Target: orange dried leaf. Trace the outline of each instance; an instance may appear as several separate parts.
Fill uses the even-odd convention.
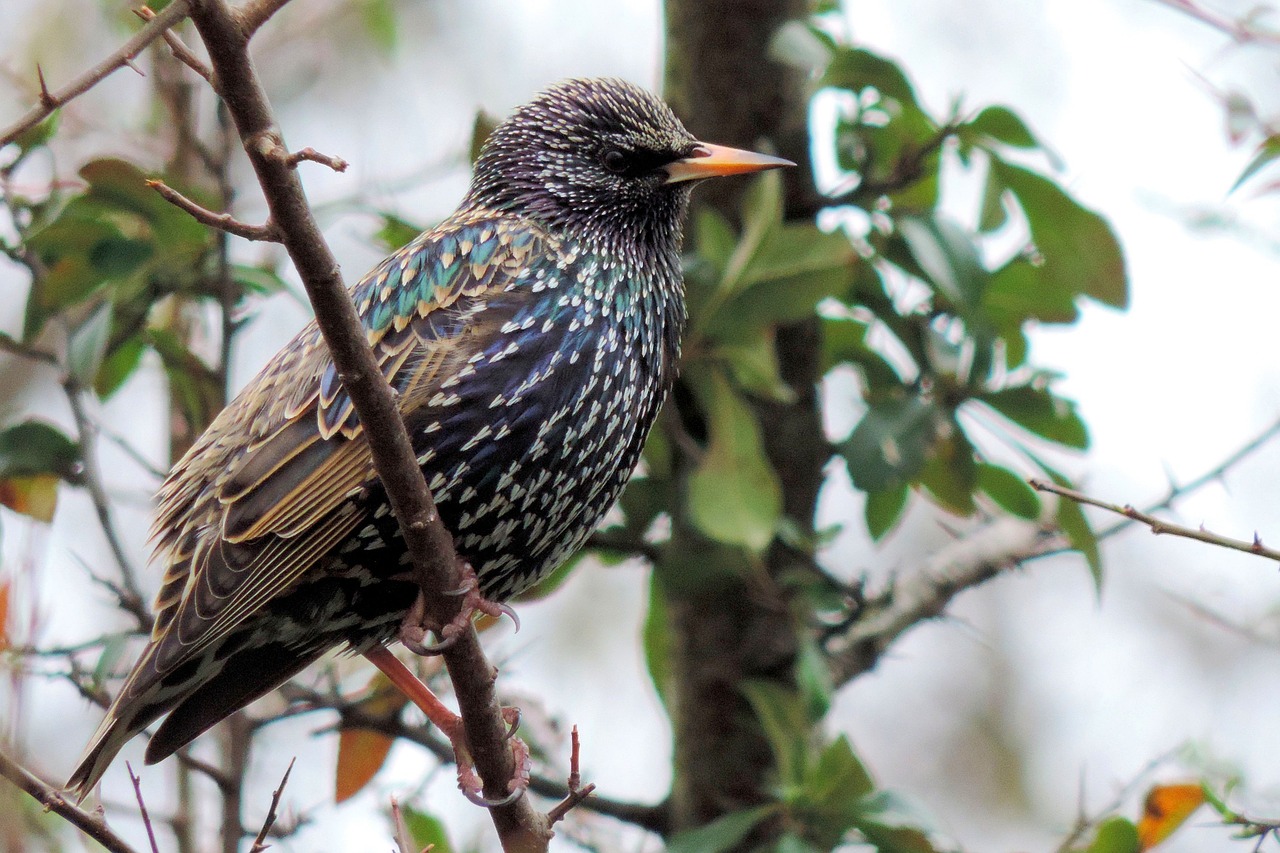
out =
[[[383,765],[393,744],[392,738],[377,732],[360,729],[345,729],[340,732],[335,784],[335,802],[340,803],[352,797],[370,782]]]
[[[10,584],[7,582],[0,582],[0,652],[8,649],[10,645],[10,640],[8,630],[8,624],[10,597]]]
[[[340,803],[355,795],[372,780],[385,762],[393,743],[393,739],[381,733],[365,729],[352,729],[341,730],[335,780],[335,802]],[[358,702],[358,707],[366,714],[377,717],[393,717],[407,704],[407,700],[382,673],[376,672],[369,681],[367,695]]]
[[[52,520],[56,506],[59,477],[54,474],[37,474],[39,475],[19,476],[0,480],[0,504],[20,513],[46,523]]]
[[[1147,795],[1141,819],[1138,824],[1140,851],[1150,850],[1168,838],[1205,800],[1202,786],[1198,784],[1155,785]]]

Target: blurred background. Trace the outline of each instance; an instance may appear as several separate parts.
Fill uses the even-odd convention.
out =
[[[1079,323],[1030,331],[1033,362],[1062,376],[1054,390],[1075,402],[1093,437],[1088,452],[1053,457],[1091,495],[1143,507],[1217,466],[1280,419],[1280,378],[1274,354],[1280,301],[1277,203],[1259,181],[1230,194],[1259,138],[1237,139],[1230,106],[1245,96],[1264,119],[1278,110],[1276,47],[1234,44],[1225,34],[1164,4],[1142,0],[997,0],[850,2],[841,10],[854,43],[901,63],[925,108],[941,116],[959,96],[968,109],[1000,103],[1016,111],[1062,163],[1061,185],[1109,221],[1124,249],[1131,293],[1128,311],[1083,303]],[[1080,812],[1138,815],[1143,780],[1243,779],[1236,804],[1252,815],[1280,815],[1280,678],[1280,574],[1265,560],[1131,528],[1104,541],[1101,592],[1076,552],[1043,557],[957,598],[945,617],[905,635],[870,672],[837,693],[823,724],[829,735],[845,733],[879,785],[903,796],[949,850],[1056,850]],[[387,211],[424,226],[450,213],[468,184],[468,153],[477,109],[498,116],[565,76],[614,75],[662,89],[662,5],[655,2],[295,2],[261,32],[254,52],[289,140],[348,160],[345,174],[303,164],[304,183],[350,281],[385,254],[372,238]],[[640,639],[650,594],[647,564],[584,565],[553,596],[520,606],[521,632],[500,625],[485,635],[507,693],[518,698],[534,728],[556,719],[561,754],[568,724],[582,731],[584,777],[615,798],[657,803],[671,787],[671,728],[647,671]],[[435,770],[420,748],[398,743],[377,779],[349,802],[332,808],[335,736],[313,736],[334,718],[314,713],[274,724],[251,752],[245,823],[258,822],[290,756],[300,756],[285,797],[286,813],[307,813],[310,821],[280,847],[298,851],[388,848],[387,796],[427,803],[459,848],[492,849],[486,816],[457,798],[450,768]],[[14,643],[73,644],[125,623],[105,591],[85,578],[106,552],[89,499],[79,490],[63,489],[51,525],[3,511],[0,574],[13,579],[8,632]],[[33,101],[30,70],[37,61],[50,82],[66,81],[128,37],[114,2],[8,0],[0,43],[0,125],[17,118]],[[819,559],[834,577],[878,583],[913,572],[963,524],[924,501],[913,501],[895,531],[873,545],[863,521],[863,495],[835,465],[820,499],[819,526],[842,525]],[[93,156],[145,157],[159,150],[155,109],[138,77],[124,69],[65,110],[53,156],[61,175]],[[101,716],[62,679],[18,677],[0,695],[0,720],[10,741],[25,744],[29,765],[55,780],[64,778]],[[1280,443],[1272,442],[1176,503],[1168,518],[1239,538],[1280,542]],[[100,408],[103,429],[125,436],[155,469],[167,467],[163,371],[151,363]],[[111,440],[101,441],[101,468],[128,555],[143,565],[154,475]],[[255,300],[231,361],[231,387],[239,387],[305,322],[310,310],[290,293]],[[0,361],[0,396],[13,410],[69,425],[65,400],[46,392],[55,371],[11,358]],[[594,815],[566,832],[603,850],[661,850],[657,839]],[[1162,848],[1172,851],[1248,850],[1204,810]],[[145,845],[121,760],[104,782],[110,821],[138,845]],[[0,328],[20,332],[26,278],[0,263]],[[827,427],[833,441],[845,436],[866,408],[836,382]],[[173,795],[168,763],[142,772],[148,804],[161,813]],[[980,186],[962,176],[944,185],[943,206],[967,217]],[[235,160],[238,218],[261,222],[262,202]],[[279,261],[277,249],[240,245],[233,250],[248,262]],[[1248,13],[1249,2],[1214,4],[1227,19]],[[338,671],[361,684],[361,662],[342,660]],[[140,768],[142,743],[122,754]],[[1089,514],[1101,530],[1115,519]]]

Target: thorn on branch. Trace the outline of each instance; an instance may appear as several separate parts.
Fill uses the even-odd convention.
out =
[[[146,77],[146,73],[134,62],[132,58],[125,58],[122,63],[122,64],[135,72],[142,77]]]
[[[147,186],[157,191],[165,200],[186,212],[200,223],[252,241],[281,242],[282,238],[279,228],[270,221],[260,226],[241,222],[227,213],[216,213],[205,208],[167,185],[162,181],[153,179],[145,181]]]
[[[60,104],[58,100],[53,96],[49,89],[41,66],[37,63],[36,70],[40,90],[39,99],[41,106],[46,110],[51,111],[57,108]]]

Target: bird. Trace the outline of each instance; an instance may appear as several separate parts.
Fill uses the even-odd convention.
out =
[[[480,600],[500,603],[528,588],[564,562],[599,524],[637,465],[647,435],[675,379],[686,315],[681,264],[682,230],[692,187],[705,179],[795,165],[780,158],[698,141],[661,99],[635,84],[612,78],[566,80],[538,94],[493,130],[476,160],[471,185],[454,213],[382,261],[349,290],[367,337],[395,396],[416,457],[461,559],[473,570]],[[152,560],[163,567],[151,635],[66,785],[82,801],[126,742],[163,716],[145,748],[148,765],[163,760],[222,719],[275,688],[334,648],[370,655],[396,641],[419,593],[396,521],[375,472],[362,427],[314,321],[285,346],[215,419],[168,475],[157,494]]]

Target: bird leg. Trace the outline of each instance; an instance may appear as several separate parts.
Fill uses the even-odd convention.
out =
[[[503,718],[511,728],[508,737],[511,743],[515,772],[508,784],[509,795],[496,801],[483,797],[483,783],[475,769],[460,716],[448,709],[428,687],[385,647],[379,646],[363,653],[365,657],[377,667],[413,704],[419,708],[450,742],[458,769],[458,786],[468,800],[483,807],[492,808],[512,803],[528,788],[530,776],[530,757],[528,747],[518,738],[512,737],[519,718],[518,708],[502,708]]]
[[[402,621],[398,636],[404,646],[419,655],[436,655],[453,645],[458,635],[468,627],[477,612],[496,618],[506,615],[512,619],[518,632],[521,623],[513,607],[486,599],[480,592],[478,579],[472,565],[459,557],[459,567],[463,582],[462,588],[445,593],[449,595],[463,595],[463,601],[459,612],[450,622],[443,626],[427,624],[425,598],[420,591]],[[424,643],[428,632],[435,633],[440,639],[439,643],[431,644]]]

